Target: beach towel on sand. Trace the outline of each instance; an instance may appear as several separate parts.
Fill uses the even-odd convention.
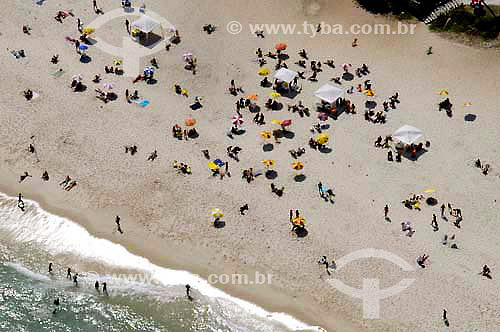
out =
[[[138,101],[134,101],[137,105],[143,108],[147,107],[150,103],[148,100],[136,100]]]

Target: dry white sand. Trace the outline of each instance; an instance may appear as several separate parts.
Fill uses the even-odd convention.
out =
[[[359,47],[351,48],[352,36],[330,36],[279,35],[258,39],[247,32],[231,36],[224,28],[232,20],[248,23],[331,23],[352,24],[397,22],[367,14],[347,1],[225,1],[147,1],[148,8],[167,18],[180,30],[183,43],[156,55],[160,66],[157,85],[132,84],[130,79],[102,73],[105,65],[110,65],[113,57],[91,46],[92,63],[82,65],[64,36],[77,37],[76,16],[86,23],[95,18],[89,1],[48,1],[42,6],[13,0],[5,2],[0,39],[3,49],[25,49],[28,58],[16,60],[6,51],[1,54],[2,75],[0,101],[0,165],[3,190],[42,200],[46,206],[87,226],[93,233],[127,245],[134,252],[150,257],[155,263],[189,269],[201,274],[256,271],[274,274],[272,286],[230,286],[223,289],[275,311],[286,311],[304,320],[331,330],[424,331],[445,329],[440,315],[446,307],[452,331],[493,331],[500,323],[497,270],[499,266],[499,170],[498,142],[500,137],[498,82],[500,58],[497,50],[472,49],[443,39],[419,23],[415,35],[359,36]],[[396,110],[390,111],[385,125],[367,123],[363,118],[365,95],[352,95],[359,114],[341,116],[337,121],[329,120],[332,152],[327,155],[307,148],[304,157],[306,181],[295,183],[288,150],[307,145],[310,126],[317,122],[315,111],[309,119],[285,111],[264,113],[269,124],[262,128],[252,123],[250,114],[244,111],[247,133],[230,141],[226,136],[236,99],[226,92],[231,78],[244,87],[246,94],[259,94],[261,106],[270,90],[259,88],[255,48],[271,49],[278,42],[289,43],[290,69],[296,69],[297,51],[306,47],[312,59],[334,58],[336,63],[369,64],[378,104],[398,90],[401,101]],[[430,267],[403,274],[394,264],[380,260],[359,260],[333,273],[336,278],[353,287],[361,288],[363,278],[380,278],[383,289],[405,278],[416,278],[415,283],[401,294],[381,301],[381,320],[362,320],[362,302],[337,291],[328,284],[324,268],[316,263],[320,255],[338,258],[353,251],[370,247],[391,251],[416,267],[415,258],[424,253],[430,254]],[[404,159],[401,164],[386,162],[386,151],[372,147],[377,135],[387,135],[406,123],[418,127],[432,143],[430,150],[416,162]],[[420,212],[403,208],[400,200],[429,188],[434,188],[440,204],[450,202],[461,209],[464,216],[461,230],[439,219],[440,232],[433,232],[430,223],[433,212],[439,216],[439,208],[424,206]],[[293,119],[294,139],[285,139],[270,152],[263,152],[259,131],[270,127],[271,119]],[[282,199],[270,193],[270,181],[260,177],[250,184],[240,178],[242,168],[260,169],[262,159],[275,159],[279,176],[274,182],[287,188]],[[240,163],[230,161],[231,178],[211,178],[201,149],[209,149],[212,157],[229,160],[224,151],[229,144],[243,147]],[[179,142],[170,136],[172,126],[192,115],[198,120],[199,139]],[[114,82],[120,98],[105,105],[95,98],[92,76],[101,72],[104,82]],[[303,82],[304,91],[291,102],[301,100],[311,108],[317,100],[311,94],[321,85],[342,72],[324,67],[317,83]],[[290,231],[288,209],[299,209],[308,221],[309,236],[299,240]],[[440,89],[448,89],[455,108],[453,119],[436,110]],[[124,102],[124,89],[137,90],[152,103],[146,110]],[[97,33],[111,43],[125,30],[122,20],[115,20]],[[316,187],[318,180],[335,189],[336,201],[333,206],[319,199]],[[191,50],[198,58],[199,68],[196,76],[183,69],[182,54]],[[216,206],[225,212],[226,228],[214,229],[210,223],[209,211]],[[82,73],[88,91],[74,94],[68,87],[72,74]],[[194,173],[188,177],[177,174],[169,164],[175,159],[190,164]],[[79,183],[71,193],[60,190],[56,183],[69,174]],[[475,157],[493,165],[489,176],[484,176],[471,165]],[[417,231],[411,239],[402,234],[400,222],[411,219]],[[52,19],[56,11],[71,9],[76,13],[61,24]],[[443,234],[455,234],[458,251],[440,244]],[[194,95],[204,96],[204,108],[193,112],[188,106]],[[174,94],[171,87],[177,81],[190,92],[189,100]],[[114,217],[120,213],[125,236],[114,234]],[[28,103],[20,92],[29,87],[41,96]],[[493,281],[477,275],[485,263],[493,269]],[[201,30],[204,23],[215,23],[220,29],[210,36]],[[140,153],[133,157],[124,153],[124,145],[137,144]],[[35,176],[19,186],[16,180],[25,169]],[[39,161],[26,151],[33,134]],[[392,224],[383,220],[383,205],[390,204]],[[239,216],[238,207],[247,202],[251,208],[246,216]],[[47,169],[52,181],[42,184],[38,178]],[[148,154],[156,149],[160,157],[154,162],[146,161]],[[23,23],[34,28],[30,37],[21,32]],[[464,114],[477,114],[476,122],[464,122]],[[50,75],[61,67],[67,72],[58,79]],[[119,4],[100,1],[105,12]],[[60,65],[50,64],[51,55],[60,54]],[[433,46],[434,55],[426,56],[427,46]]]

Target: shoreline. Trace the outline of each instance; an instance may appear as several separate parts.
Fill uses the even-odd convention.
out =
[[[43,190],[47,190],[47,184],[39,180],[34,180],[38,182],[23,189],[23,198],[35,201],[47,212],[67,219],[82,226],[94,237],[108,240],[121,245],[134,255],[148,259],[153,264],[170,269],[188,272],[206,280],[210,274],[216,274],[222,272],[202,262],[211,256],[204,257],[203,253],[199,252],[194,255],[184,255],[186,251],[193,251],[193,247],[176,246],[171,244],[166,245],[167,251],[176,253],[176,257],[172,255],[162,255],[158,249],[158,240],[154,238],[145,239],[139,236],[133,239],[109,234],[109,228],[98,225],[99,221],[107,219],[102,213],[86,211],[75,208],[62,208],[59,194],[52,187],[45,194],[41,192],[43,184]],[[212,286],[232,296],[254,304],[268,312],[286,314],[308,325],[321,325],[317,318],[304,311],[304,307],[312,307],[314,303],[302,298],[298,298],[285,293],[282,289],[278,289],[272,285],[262,285],[254,286],[225,284],[227,285],[212,284]],[[324,321],[326,331],[365,331],[352,326],[337,317]],[[12,197],[16,197],[15,183],[5,170],[0,169],[0,192]],[[251,276],[255,273],[255,269],[249,268],[243,271],[241,266],[232,266],[225,269],[237,268],[238,272]],[[138,232],[140,228],[133,228],[131,232]],[[162,243],[163,251],[166,243]],[[317,313],[319,308],[313,310]]]

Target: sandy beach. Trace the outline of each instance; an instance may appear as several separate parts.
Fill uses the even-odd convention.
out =
[[[80,223],[95,236],[111,240],[161,266],[190,271],[206,278],[211,274],[260,272],[274,275],[270,285],[214,285],[234,296],[243,298],[273,312],[285,312],[306,323],[332,331],[494,331],[500,323],[499,243],[500,160],[498,146],[500,127],[498,80],[500,53],[495,49],[471,48],[430,33],[425,25],[418,22],[413,35],[358,35],[358,47],[351,47],[353,35],[267,35],[262,39],[248,32],[248,24],[264,23],[317,24],[398,24],[393,19],[371,15],[347,0],[323,1],[173,1],[147,0],[147,9],[167,18],[180,32],[181,43],[154,55],[159,64],[155,84],[133,83],[131,78],[104,73],[104,66],[111,66],[115,57],[91,45],[89,49],[90,63],[83,63],[65,37],[78,38],[76,18],[87,24],[97,17],[90,1],[46,1],[41,7],[29,2],[7,0],[0,28],[2,49],[25,50],[26,58],[16,59],[6,50],[0,56],[3,70],[0,101],[0,191],[15,197],[20,192],[49,211]],[[303,91],[293,99],[282,97],[282,111],[265,110],[264,104],[272,90],[260,87],[255,50],[260,47],[266,53],[280,42],[288,44],[288,68],[303,71],[294,62],[299,60],[298,50],[307,49],[310,60],[335,59],[335,70],[324,65],[317,82],[299,80]],[[356,105],[357,114],[341,114],[337,120],[328,119],[331,153],[323,153],[309,148],[310,127],[319,122],[314,105],[319,101],[312,93],[331,78],[342,75],[341,63],[350,63],[355,68],[367,63],[371,74],[341,84],[344,89],[370,78],[376,95],[371,98],[359,93],[344,96]],[[392,286],[405,277],[416,281],[401,293],[380,302],[380,319],[363,319],[362,301],[339,292],[328,281],[334,277],[355,288],[361,288],[364,278],[380,278],[380,289]],[[387,151],[373,146],[376,137],[390,135],[406,123],[419,128],[431,145],[417,161],[404,158],[401,163],[387,162]],[[416,268],[406,273],[392,263],[378,259],[361,259],[328,274],[316,261],[325,254],[330,261],[364,248],[382,249],[395,254]],[[248,109],[242,110],[246,134],[227,137],[238,98],[256,93],[267,124],[258,127]],[[260,131],[273,129],[272,120],[292,119],[293,138],[284,138],[269,152],[264,151]],[[386,124],[375,124],[364,120],[365,101],[374,100],[382,110],[382,102],[398,91],[400,103],[386,114]],[[263,169],[262,160],[273,159],[278,177],[272,181],[260,176],[250,183],[241,178],[242,169]],[[99,29],[95,34],[113,45],[127,33],[122,19],[116,19]],[[190,117],[197,119],[198,139],[178,140],[171,135],[172,127]],[[400,201],[433,188],[437,206],[422,205],[421,211],[407,209]],[[230,177],[212,177],[202,151],[207,148],[212,159],[229,161]],[[298,209],[307,221],[308,236],[300,238],[290,231],[289,209]],[[306,148],[303,157],[305,181],[295,182],[289,149]],[[463,211],[461,229],[440,218],[440,205],[449,203]],[[95,98],[94,88],[113,82],[118,99],[106,104]],[[126,102],[124,89],[135,90],[151,103],[146,109]],[[309,118],[287,111],[286,104],[300,101],[312,110]],[[335,204],[327,203],[318,196],[317,182],[335,190]],[[454,106],[452,118],[437,110],[444,89]],[[192,52],[198,60],[196,75],[184,68],[183,53]],[[224,211],[225,228],[214,228],[210,212],[215,207]],[[87,90],[78,94],[70,90],[71,76],[81,74]],[[181,175],[171,165],[173,159],[189,164],[193,174]],[[228,157],[225,150],[229,145],[242,147],[239,163]],[[229,21],[239,21],[245,29],[239,34],[229,34],[225,28]],[[79,183],[70,191],[64,191],[58,184],[68,175]],[[232,78],[246,92],[235,97],[227,92]],[[97,1],[104,12],[119,8],[119,1]],[[411,221],[416,233],[410,238],[401,231],[401,222]],[[75,14],[59,23],[53,19],[58,10],[71,10]],[[485,177],[473,162],[478,158],[492,166]],[[456,250],[440,243],[444,235],[455,236]],[[171,87],[177,82],[190,93],[188,98],[176,94]],[[270,183],[286,187],[283,197],[275,196],[270,189]],[[426,253],[430,256],[426,269],[419,268],[415,259]],[[21,92],[28,88],[41,95],[28,102]],[[192,111],[193,96],[202,96],[202,109]],[[479,275],[485,263],[492,269],[492,280]],[[124,235],[115,232],[115,215],[120,215]],[[210,36],[201,29],[208,22],[218,27]],[[124,146],[137,145],[137,155],[125,154]],[[432,213],[438,215],[439,231],[432,231]],[[440,315],[446,307],[450,328],[446,328]],[[384,205],[390,205],[390,222],[384,219]],[[22,33],[22,24],[32,27],[31,36]],[[25,170],[34,176],[18,184]],[[248,202],[247,215],[240,215],[239,207]],[[476,121],[464,121],[465,114],[476,114]],[[103,80],[98,85],[91,81],[98,72]],[[155,149],[159,155],[155,161],[146,160]],[[265,57],[272,73],[276,60]],[[143,57],[141,67],[147,66],[153,56]],[[50,174],[49,182],[39,178],[44,170]],[[59,54],[59,64],[49,62],[53,54]],[[27,152],[30,142],[37,154]],[[53,76],[60,68],[65,72],[59,77]],[[73,262],[76,269],[86,262]],[[425,54],[432,45],[433,55]]]

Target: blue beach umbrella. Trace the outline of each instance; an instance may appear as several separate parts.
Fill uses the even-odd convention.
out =
[[[154,69],[151,67],[145,67],[144,70],[144,75],[149,76],[154,74]]]
[[[220,167],[224,166],[226,164],[219,159],[217,159],[213,161],[214,163],[215,164]]]

